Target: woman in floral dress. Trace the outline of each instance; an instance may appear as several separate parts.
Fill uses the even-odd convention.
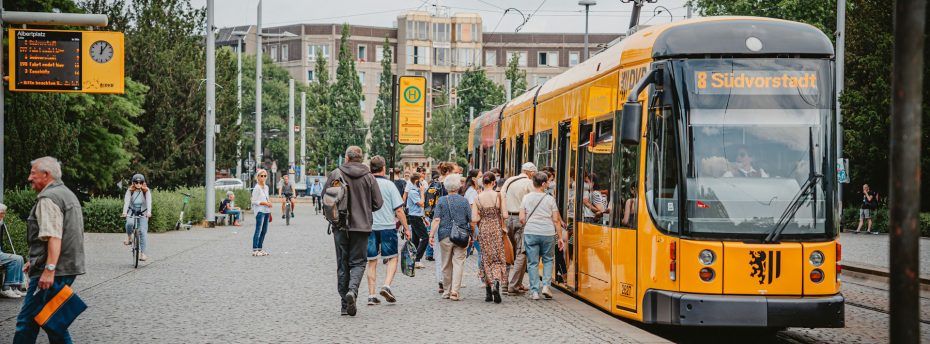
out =
[[[496,182],[496,177],[494,173],[486,173],[482,179],[484,188],[472,206],[472,219],[479,229],[478,240],[481,246],[481,261],[479,273],[479,277],[485,282],[487,295],[485,301],[499,303],[501,302],[500,283],[507,280],[506,263],[503,240],[506,229],[503,225],[500,206],[500,194],[495,190]]]

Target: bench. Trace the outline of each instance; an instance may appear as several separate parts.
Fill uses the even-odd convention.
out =
[[[223,226],[232,225],[234,222],[234,216],[231,214],[227,214],[217,213],[215,216],[215,225],[218,226]]]

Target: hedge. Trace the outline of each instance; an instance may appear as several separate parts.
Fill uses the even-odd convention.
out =
[[[184,218],[184,222],[198,223],[205,218],[204,203],[204,188],[186,188],[172,191],[152,190],[152,217],[149,221],[149,232],[162,232],[173,230],[178,220],[184,197],[181,193],[186,193],[192,196],[187,205]],[[124,231],[125,219],[120,217],[122,210],[123,202],[122,198],[118,199],[112,198],[96,198],[84,204],[85,231],[90,232],[116,233]],[[233,190],[236,195],[236,205],[244,209],[250,209],[250,195],[249,190]],[[225,192],[218,189],[214,211],[218,209],[220,202],[226,197]]]
[[[12,240],[15,251],[18,255],[24,256],[28,256],[28,246],[26,236],[26,224],[19,215],[8,208],[6,216],[4,220]],[[9,244],[5,236],[3,239],[3,251],[7,253],[11,253],[14,251],[9,249]]]
[[[872,211],[873,226],[872,231],[876,230],[882,233],[889,233],[889,213],[887,208],[882,208]],[[848,208],[843,210],[842,215],[842,227],[844,230],[853,231],[857,228],[859,219],[859,208]],[[921,236],[930,237],[930,212],[919,213],[919,227],[921,232]],[[866,230],[868,225],[864,221],[862,231]]]

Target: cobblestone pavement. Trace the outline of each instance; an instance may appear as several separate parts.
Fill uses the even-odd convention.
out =
[[[393,287],[399,302],[366,307],[364,297],[360,298],[358,317],[347,317],[339,315],[339,300],[335,289],[335,268],[332,238],[326,234],[322,218],[309,212],[310,207],[297,207],[298,214],[290,227],[278,216],[270,226],[265,245],[271,256],[251,257],[250,251],[254,220],[248,216],[244,227],[224,227],[149,235],[149,260],[137,269],[131,268],[129,249],[121,244],[123,237],[118,234],[86,234],[88,274],[78,277],[74,287],[90,308],[70,327],[76,343],[293,343],[324,342],[343,343],[369,341],[384,343],[433,343],[466,340],[478,343],[502,341],[525,343],[541,342],[604,343],[666,342],[661,338],[622,320],[616,319],[557,291],[553,301],[532,301],[525,297],[507,297],[501,305],[484,303],[484,290],[474,276],[476,263],[472,257],[469,261],[463,302],[442,301],[435,289],[432,261],[412,279],[399,273]],[[18,300],[0,299],[0,342],[10,342],[20,304]]]
[[[882,234],[875,235],[867,234],[854,234],[850,232],[845,232],[840,235],[840,242],[843,248],[842,253],[844,262],[860,263],[885,268],[889,267],[890,244],[888,234]],[[930,239],[921,237],[919,254],[920,262],[921,275],[930,275]]]

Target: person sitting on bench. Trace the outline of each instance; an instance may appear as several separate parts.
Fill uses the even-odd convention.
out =
[[[240,222],[241,214],[241,210],[239,207],[235,207],[234,204],[235,194],[231,191],[227,191],[227,197],[221,202],[220,207],[220,213],[233,216],[233,221],[232,225],[241,226]]]

